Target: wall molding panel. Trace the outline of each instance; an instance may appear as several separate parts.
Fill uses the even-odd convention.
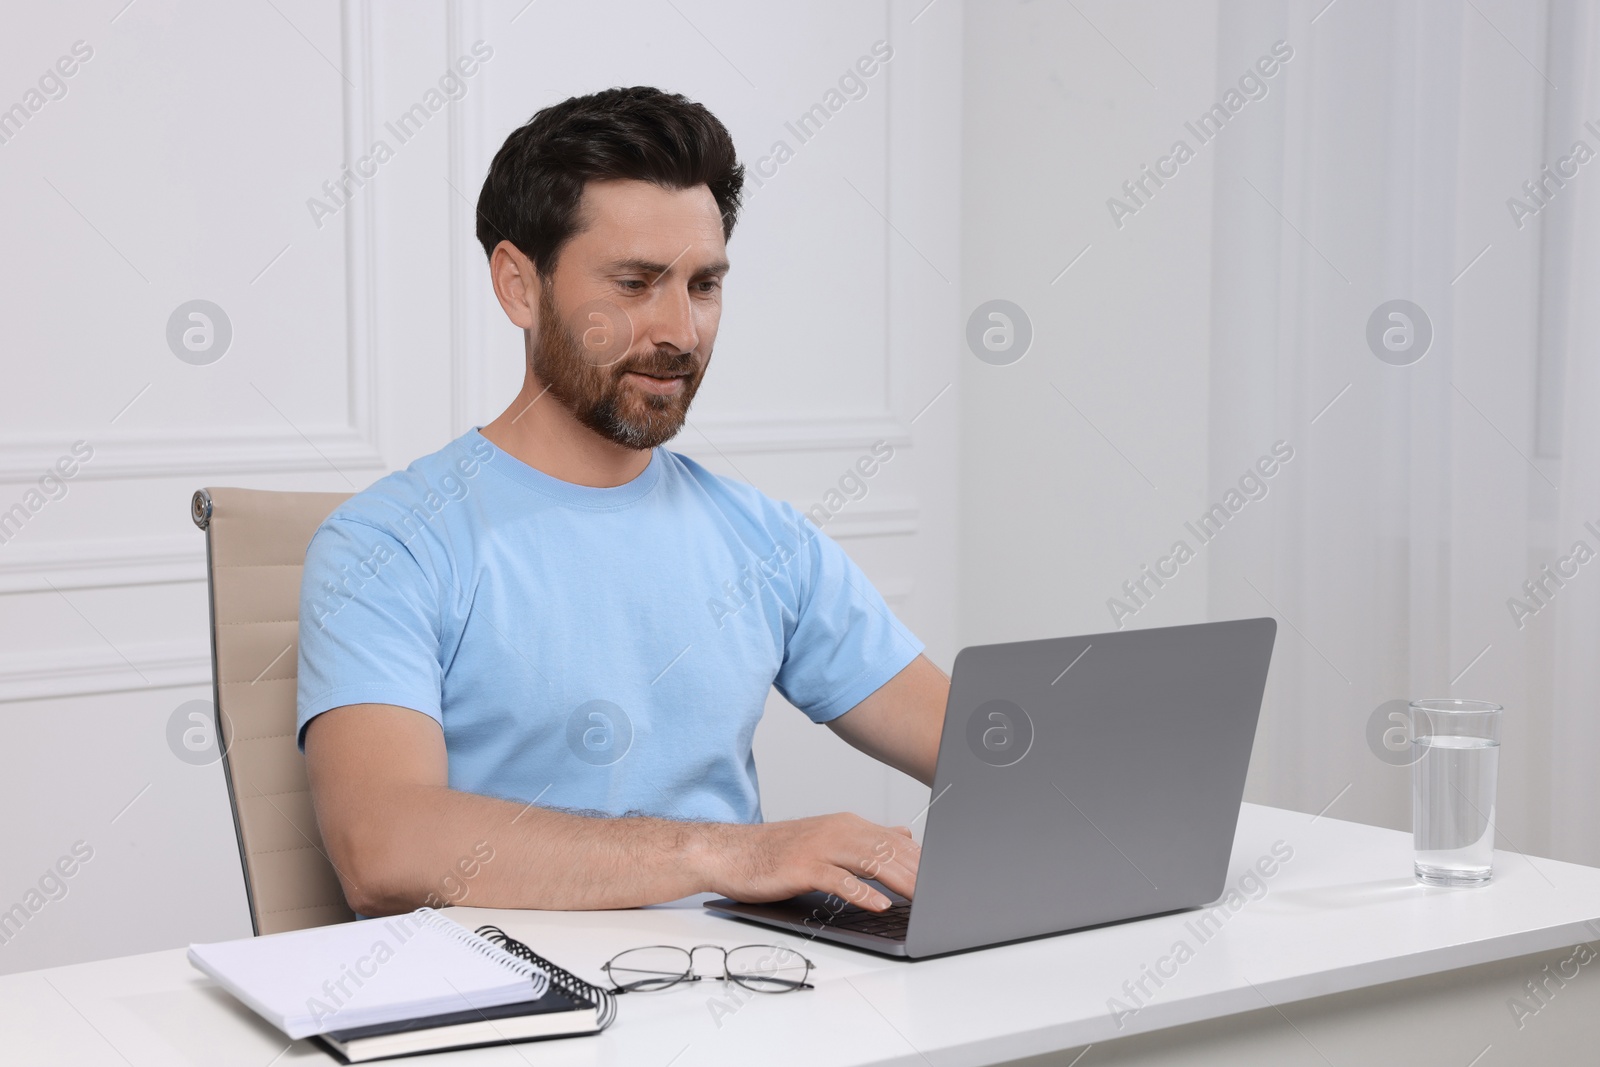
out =
[[[119,650],[103,644],[59,650],[0,656],[0,704],[23,701],[203,685],[209,686],[213,675],[209,649],[203,641],[168,641],[136,645],[124,643]]]
[[[196,412],[194,427],[159,433],[89,430],[65,431],[62,436],[0,436],[0,484],[31,482],[53,466],[75,440],[84,439],[96,448],[93,461],[82,464],[73,480],[130,479],[244,473],[382,469],[385,464],[376,423],[376,383],[373,344],[376,299],[374,267],[375,197],[359,196],[342,214],[345,251],[345,291],[347,418],[345,425],[231,427],[205,424],[204,412]],[[371,0],[343,0],[341,7],[341,52],[347,83],[342,86],[343,164],[353,166],[373,142]]]
[[[196,529],[193,534],[136,538],[118,541],[102,540],[3,546],[0,550],[0,595],[58,590],[109,588],[206,581],[204,535]]]

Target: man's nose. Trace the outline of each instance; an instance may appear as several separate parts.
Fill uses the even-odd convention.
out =
[[[649,309],[649,321],[646,326],[644,340],[658,350],[670,348],[680,352],[692,352],[698,348],[699,336],[690,294],[684,289],[661,284]]]

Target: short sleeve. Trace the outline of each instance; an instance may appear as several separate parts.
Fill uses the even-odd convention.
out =
[[[335,516],[321,526],[308,545],[300,597],[297,741],[303,752],[306,724],[323,711],[350,704],[383,703],[420,711],[442,723],[439,600],[433,582],[406,545],[389,532],[364,522]]]
[[[774,685],[781,694],[814,721],[821,724],[844,714],[900,672],[924,650],[924,645],[898,620],[858,566],[837,543],[795,511],[790,517],[799,532],[800,546],[795,559],[798,598],[794,623]]]

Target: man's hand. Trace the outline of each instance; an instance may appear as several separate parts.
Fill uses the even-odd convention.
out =
[[[892,901],[861,879],[874,879],[908,899],[914,895],[920,852],[907,827],[884,828],[852,814],[833,814],[765,824],[723,826],[710,842],[714,850],[707,865],[711,891],[741,901],[754,903],[776,901],[812,891],[827,892],[868,910],[880,911],[889,907]]]

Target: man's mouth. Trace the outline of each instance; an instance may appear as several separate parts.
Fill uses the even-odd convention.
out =
[[[687,373],[665,375],[647,372],[629,371],[624,376],[633,380],[645,390],[658,395],[674,395],[683,388],[682,380],[688,377]]]

